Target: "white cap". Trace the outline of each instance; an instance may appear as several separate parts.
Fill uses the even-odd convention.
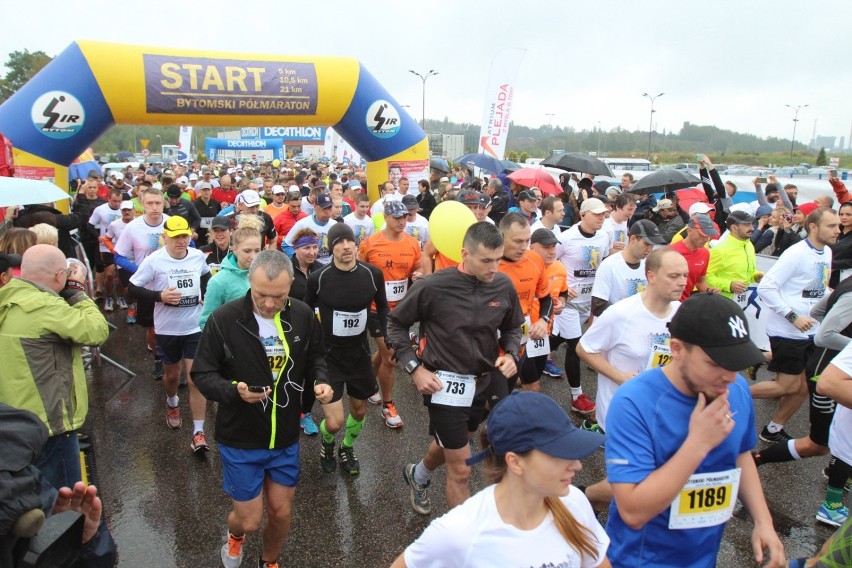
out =
[[[594,198],[586,198],[582,203],[580,209],[580,213],[589,212],[596,214],[604,213],[608,210],[604,203],[600,199]]]
[[[134,204],[130,201],[123,201],[120,206],[120,210],[133,209],[134,209]]]
[[[289,185],[288,192],[289,192],[293,191],[300,192],[300,190],[299,186],[295,185],[291,185],[290,187]]]
[[[707,213],[713,210],[707,203],[701,201],[697,201],[690,206],[688,213],[690,217],[698,213]]]
[[[181,184],[188,184],[189,179],[185,176],[180,176],[176,181],[176,183]]]
[[[188,179],[191,181],[194,180],[198,180],[199,178],[198,174],[193,172],[193,173],[190,174]]]
[[[162,184],[159,182],[155,182],[154,184],[153,182],[152,188],[155,189],[162,191]]]
[[[260,205],[261,199],[257,191],[253,190],[244,190],[238,197],[245,206],[251,207]]]
[[[287,192],[287,190],[281,185],[276,184],[271,187],[272,194],[283,194]]]

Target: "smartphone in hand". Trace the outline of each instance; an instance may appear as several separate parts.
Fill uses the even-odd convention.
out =
[[[263,393],[267,391],[270,387],[264,386],[249,386],[247,387],[249,392],[258,393]]]

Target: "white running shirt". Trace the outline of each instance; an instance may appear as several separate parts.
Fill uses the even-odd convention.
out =
[[[658,352],[666,352],[669,348],[670,334],[666,325],[674,315],[680,305],[679,301],[671,302],[668,315],[664,318],[658,318],[651,314],[643,303],[641,294],[629,297],[611,306],[598,317],[580,339],[580,343],[586,352],[602,354],[607,362],[618,370],[630,373],[634,372],[639,373],[657,365],[652,363],[666,360],[662,359],[652,360],[654,345],[665,347]],[[599,373],[596,400],[596,418],[606,433],[606,418],[608,407],[619,385],[609,378]]]
[[[200,331],[199,322],[202,309],[201,296],[201,276],[210,272],[206,259],[206,255],[197,249],[189,248],[185,257],[181,259],[176,259],[170,256],[165,247],[154,252],[143,260],[135,274],[130,278],[130,282],[137,286],[141,286],[151,290],[160,291],[170,288],[177,288],[182,294],[179,306],[168,305],[157,301],[154,306],[154,323],[157,335],[186,336]]]

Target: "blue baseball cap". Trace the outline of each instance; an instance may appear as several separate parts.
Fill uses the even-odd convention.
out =
[[[487,420],[487,433],[494,455],[504,455],[508,452],[523,453],[534,449],[553,457],[569,460],[577,460],[586,458],[602,446],[606,439],[605,435],[577,428],[562,408],[550,397],[536,392],[524,391],[517,391],[499,401],[492,410]],[[491,450],[486,450],[467,460],[468,466],[488,458]]]

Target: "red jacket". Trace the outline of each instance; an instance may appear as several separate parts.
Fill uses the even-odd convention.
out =
[[[836,178],[830,178],[829,181],[834,191],[838,201],[840,205],[841,204],[852,200],[852,195],[846,187],[844,183],[840,180]]]
[[[227,191],[220,188],[217,188],[213,190],[211,197],[222,205],[222,209],[226,207],[233,204],[235,200],[239,193],[236,189],[231,189]]]
[[[290,230],[297,221],[308,216],[303,211],[299,211],[295,216],[291,213],[289,207],[274,217],[274,227],[278,237],[278,244],[279,248],[284,237],[288,234]]]

